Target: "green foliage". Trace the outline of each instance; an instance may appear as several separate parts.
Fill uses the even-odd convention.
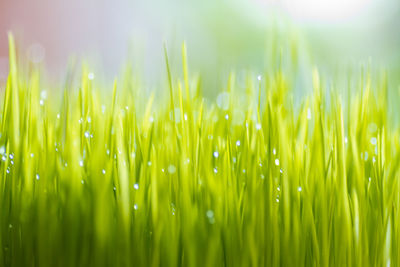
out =
[[[182,48],[183,82],[171,74],[166,50],[168,81],[165,87],[166,96],[159,97],[157,107],[153,106],[154,94],[147,98],[128,76],[120,83],[114,82],[112,97],[100,89],[92,75],[84,67],[79,91],[66,87],[63,93],[48,95],[41,91],[38,72],[33,71],[28,79],[17,71],[14,43],[10,35],[10,72],[3,100],[0,146],[0,266],[375,266],[400,265],[399,130],[388,116],[386,80],[373,86],[370,73],[364,76],[344,105],[335,89],[328,93],[317,70],[312,72],[313,93],[303,98],[298,109],[293,103],[293,76],[280,68],[259,78],[248,74],[244,95],[236,84],[235,76],[231,74],[226,91],[218,95],[216,105],[205,101],[202,97],[198,80],[190,80],[185,44]]]

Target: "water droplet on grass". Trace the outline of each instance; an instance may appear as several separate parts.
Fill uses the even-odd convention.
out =
[[[137,183],[135,183],[134,186],[133,186],[135,190],[138,190],[139,188],[139,184]]]
[[[280,165],[279,159],[275,159],[275,165],[278,166],[279,166],[279,163]]]
[[[237,140],[236,142],[236,146],[240,146],[241,143],[240,140]]]
[[[134,210],[138,210],[138,205],[136,204],[134,204]]]
[[[36,180],[39,180],[40,178],[39,174],[36,174]]]
[[[47,100],[47,91],[46,90],[42,90],[40,94],[41,99],[45,100],[46,98]]]
[[[102,173],[105,174],[106,174],[106,170],[104,169],[102,169]]]
[[[84,164],[82,159],[81,161],[80,159],[79,164],[82,168]]]
[[[260,130],[262,126],[260,125],[262,124],[258,123],[256,125],[256,130]]]
[[[229,107],[230,100],[230,96],[229,93],[225,92],[223,92],[218,95],[216,100],[217,104],[218,107],[223,110],[227,110]]]
[[[168,166],[168,171],[170,174],[174,174],[176,171],[176,167],[175,166],[171,164],[171,165]]]
[[[370,140],[371,144],[375,146],[377,144],[377,140],[376,137],[372,137]]]
[[[307,110],[307,119],[310,120],[311,120],[311,110],[309,107]]]
[[[298,192],[301,192],[302,191],[302,187],[300,186],[297,188]]]
[[[218,170],[216,166],[213,170],[215,172],[213,173],[218,173]]]
[[[84,134],[85,137],[88,138],[90,137],[90,134],[87,130]]]
[[[220,157],[219,156],[219,154],[216,150],[214,153],[213,151],[213,156],[216,158]]]

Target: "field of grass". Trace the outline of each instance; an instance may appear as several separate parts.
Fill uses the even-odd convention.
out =
[[[61,93],[41,90],[43,85],[38,70],[26,75],[19,73],[13,39],[10,34],[10,70],[6,88],[2,96],[0,140],[0,266],[400,266],[400,181],[400,131],[388,111],[388,87],[385,75],[372,79],[368,69],[355,78],[344,98],[334,89],[328,90],[317,69],[307,74],[312,82],[312,92],[298,101],[293,97],[294,82],[290,74],[279,68],[267,73],[247,75],[245,92],[239,92],[233,73],[229,78],[226,88],[212,101],[205,101],[199,80],[192,77],[188,71],[185,46],[182,47],[183,74],[171,73],[166,52],[166,66],[168,81],[162,89],[166,94],[146,95],[129,75],[115,82],[112,89],[102,90],[93,74],[83,67],[79,88],[70,88],[67,82]]]

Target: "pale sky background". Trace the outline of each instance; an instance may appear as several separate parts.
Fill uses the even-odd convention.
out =
[[[147,77],[156,77],[161,73],[164,66],[162,44],[167,41],[172,63],[180,61],[180,45],[183,40],[187,41],[191,69],[197,70],[206,75],[222,69],[251,67],[262,68],[266,47],[269,38],[268,29],[281,18],[285,27],[295,28],[309,45],[310,56],[321,64],[333,65],[353,63],[370,57],[381,65],[398,67],[400,56],[400,1],[392,0],[237,0],[194,1],[174,0],[133,1],[123,0],[108,1],[104,0],[0,0],[0,83],[5,80],[8,68],[7,57],[8,49],[7,32],[11,30],[16,36],[21,50],[33,61],[45,61],[46,70],[57,76],[62,76],[65,71],[69,57],[74,54],[79,58],[86,58],[96,66],[102,66],[102,76],[111,77],[116,75],[129,54],[134,62],[143,69]]]

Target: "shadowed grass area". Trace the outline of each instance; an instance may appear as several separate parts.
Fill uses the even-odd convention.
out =
[[[372,82],[368,71],[343,102],[336,89],[326,90],[317,70],[309,74],[313,82],[313,93],[302,98],[298,109],[293,105],[293,77],[280,68],[258,77],[248,74],[244,93],[235,86],[236,78],[231,74],[226,88],[212,104],[204,101],[198,79],[191,82],[186,61],[186,48],[182,48],[183,80],[175,79],[170,72],[166,49],[168,81],[164,88],[167,94],[147,97],[127,75],[121,82],[115,82],[111,95],[96,85],[94,75],[83,68],[80,89],[67,88],[61,93],[41,91],[39,72],[33,71],[28,78],[18,72],[13,41],[10,35],[10,70],[2,107],[0,147],[0,266],[389,266],[400,266],[399,130],[388,114],[387,84],[384,76],[380,82]]]

